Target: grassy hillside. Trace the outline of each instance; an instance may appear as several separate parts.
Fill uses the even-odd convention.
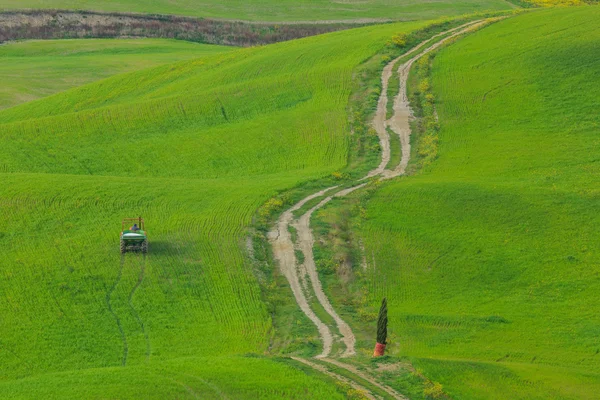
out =
[[[459,2],[447,0],[432,2],[423,2],[411,0],[369,0],[365,1],[291,0],[280,1],[272,0],[251,1],[233,0],[222,2],[199,2],[192,0],[180,0],[176,1],[158,0],[150,2],[139,0],[127,0],[118,2],[103,0],[99,1],[85,0],[0,0],[0,9],[48,8],[125,12],[171,14],[206,17],[263,21],[306,21],[329,20],[353,20],[369,18],[376,18],[404,20],[431,19],[442,16],[459,15],[477,11],[506,10],[515,7],[506,0],[466,0]]]
[[[120,75],[0,112],[0,260],[0,397],[45,397],[49,392],[71,398],[104,398],[113,396],[99,382],[113,382],[120,398],[211,397],[223,395],[238,398],[336,398],[335,385],[325,386],[310,376],[269,359],[237,356],[267,353],[272,332],[271,321],[250,263],[245,259],[245,230],[257,208],[277,192],[331,173],[347,164],[348,132],[346,111],[354,68],[380,50],[393,34],[418,28],[422,22],[363,28],[264,47],[240,50]],[[141,215],[146,218],[151,250],[146,258],[134,253],[122,257],[117,253],[121,217]]]
[[[233,50],[229,47],[205,45],[173,40],[136,39],[105,40],[101,39],[88,39],[84,40],[56,40],[13,42],[0,46],[0,109],[6,108],[88,83],[117,74],[218,53]]]
[[[600,239],[599,115],[597,111],[600,29],[600,7],[538,11],[499,22],[442,50],[433,63],[432,80],[441,125],[438,159],[421,173],[383,186],[368,204],[360,232],[372,270],[367,279],[370,301],[375,308],[383,296],[388,296],[393,349],[415,359],[416,364],[429,378],[441,382],[452,399],[595,399],[600,388],[600,307],[598,303],[600,253],[596,250]]]
[[[337,400],[346,399],[343,394],[337,392],[335,383],[312,375],[308,375],[282,363],[256,357],[192,357],[165,362],[123,367],[114,367],[57,373],[30,377],[6,383],[0,382],[0,392],[5,398],[16,399],[38,399],[42,398],[63,399],[79,398],[86,399],[141,399],[263,399],[303,399],[307,397]]]

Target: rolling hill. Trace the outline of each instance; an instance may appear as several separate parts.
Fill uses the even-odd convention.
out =
[[[191,0],[180,0],[176,1],[160,0],[150,2],[139,0],[115,1],[67,0],[0,0],[0,9],[10,10],[19,9],[64,9],[91,10],[111,12],[123,12],[171,14],[212,18],[258,21],[308,21],[390,19],[407,21],[433,19],[445,16],[455,16],[475,12],[508,10],[517,7],[506,0],[468,0],[457,2],[448,0],[432,2],[378,0],[356,1],[332,1],[326,0],[276,1],[272,0],[252,1],[230,0],[223,2],[205,2],[201,3]]]
[[[480,15],[426,22],[429,18],[486,10],[508,10],[516,6],[503,0],[420,3],[387,0],[199,3],[189,1],[119,2],[0,0],[0,8],[55,8],[174,14],[259,21],[412,20],[353,29],[260,47],[237,48],[148,39],[27,41],[0,45],[0,398],[107,398],[364,399],[361,388],[385,398],[403,399],[395,390],[417,399],[594,399],[600,388],[598,278],[598,128],[600,7],[538,9],[491,23]],[[415,56],[400,55],[419,42],[424,55],[435,40],[450,43],[416,61],[407,81],[414,118],[408,175],[394,168],[406,160],[398,140],[390,145],[391,161],[360,180],[386,151],[376,124],[375,106],[387,95],[383,119],[411,113],[390,99],[399,93],[400,72],[392,70]],[[144,216],[150,239],[150,254],[118,254],[121,217]],[[383,297],[389,299],[389,356],[371,360],[376,311]],[[394,123],[383,122],[383,130],[394,137]],[[295,289],[284,268],[298,275]],[[445,30],[428,44],[422,41]]]
[[[278,193],[341,168],[347,163],[348,150],[346,109],[355,68],[381,50],[392,35],[423,27],[424,22],[369,27],[269,46],[232,51],[119,75],[0,111],[0,205],[3,217],[0,221],[0,287],[2,323],[0,327],[0,397],[122,398],[212,397],[259,398],[339,398],[337,387],[261,354],[267,353],[274,330],[245,247],[246,230],[257,208]],[[151,243],[150,255],[117,253],[121,217],[141,215],[146,219]]]
[[[432,62],[430,82],[435,96],[440,125],[438,158],[412,176],[382,185],[366,204],[359,230],[370,267],[363,282],[373,308],[386,296],[389,300],[390,318],[397,354],[408,356],[425,375],[441,384],[453,399],[596,399],[600,383],[599,354],[598,260],[599,226],[598,128],[600,123],[597,111],[600,25],[598,6],[538,11],[501,21],[440,51]],[[414,146],[412,158],[418,161],[420,155]]]
[[[54,40],[13,42],[0,46],[0,73],[2,77],[2,85],[0,89],[0,109],[7,108],[114,75],[174,62],[233,50],[229,47],[197,44],[183,41],[147,39],[125,39],[115,40],[93,39],[83,40]]]

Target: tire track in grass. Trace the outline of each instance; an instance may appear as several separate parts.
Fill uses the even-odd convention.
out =
[[[211,382],[198,376],[185,373],[181,375],[187,377],[188,377],[196,380],[200,382],[211,389],[219,398],[225,400],[229,400],[229,398],[218,386]]]
[[[381,384],[367,374],[361,371],[353,365],[347,364],[334,359],[328,358],[322,358],[321,360],[343,369],[353,374],[366,381],[370,384],[384,391],[395,399],[400,400],[408,400],[408,398],[401,394],[397,392],[389,386]]]
[[[354,381],[350,379],[329,370],[324,366],[299,357],[290,357],[294,360],[308,366],[313,369],[324,374],[329,376],[341,382],[345,383],[349,385],[354,389],[360,391],[367,399],[374,400],[378,400],[368,389]]]
[[[293,294],[298,305],[307,317],[314,323],[318,330],[323,346],[322,353],[317,357],[325,357],[330,354],[333,343],[333,336],[328,326],[321,321],[310,307],[307,297],[302,289],[298,273],[298,266],[289,226],[293,219],[293,212],[299,209],[310,200],[323,196],[327,192],[336,188],[338,186],[325,189],[311,195],[302,200],[281,215],[274,230],[269,235],[274,254],[274,258],[278,261],[281,271],[288,281]]]
[[[304,261],[303,266],[308,274],[310,279],[313,291],[321,305],[325,310],[334,320],[338,330],[342,336],[342,340],[346,347],[343,357],[350,356],[355,354],[355,337],[349,325],[338,315],[325,294],[318,276],[313,252],[314,236],[310,227],[310,218],[314,212],[328,203],[335,197],[342,197],[366,185],[362,184],[339,192],[326,198],[310,209],[298,219],[291,224],[297,230],[297,244],[304,256]],[[330,352],[323,351],[324,356],[328,356]]]
[[[295,220],[292,212],[299,210],[309,201],[321,197],[338,188],[330,187],[308,196],[283,213],[278,220],[276,226],[269,234],[274,256],[283,275],[287,278],[295,298],[301,309],[318,328],[323,347],[322,353],[316,358],[341,368],[386,392],[395,399],[405,400],[405,397],[390,387],[380,383],[354,366],[330,358],[333,341],[332,328],[318,318],[308,304],[307,297],[314,295],[325,310],[333,319],[346,347],[340,357],[347,357],[355,354],[355,338],[351,328],[336,312],[323,290],[316,268],[313,251],[314,237],[310,224],[310,218],[314,212],[327,204],[335,197],[342,197],[365,186],[361,181],[371,178],[389,179],[403,175],[410,159],[410,137],[411,133],[410,122],[413,116],[408,100],[407,83],[411,66],[420,58],[460,35],[476,30],[494,19],[473,21],[435,35],[389,63],[382,72],[382,89],[373,123],[379,137],[382,151],[382,159],[380,164],[363,178],[356,181],[354,186],[331,194]],[[393,116],[386,120],[388,99],[387,90],[394,68],[399,60],[413,54],[436,38],[444,35],[448,36],[432,44],[399,66],[398,73],[400,90],[394,100]],[[389,126],[400,138],[402,155],[399,164],[392,170],[386,168],[390,160],[390,138],[387,130]],[[322,365],[297,357],[291,358],[339,380],[348,381],[355,388],[360,386],[369,398],[375,398],[368,390],[354,382],[330,371]],[[311,279],[312,293],[304,293],[298,277],[299,268],[304,269]],[[300,266],[295,254],[295,248],[300,248],[304,257],[304,262]],[[289,226],[296,228],[297,234],[296,244],[292,242]]]
[[[0,342],[0,351],[3,350],[8,353],[12,355],[15,358],[21,363],[25,365],[26,365],[29,370],[32,370],[33,368],[32,364],[27,360],[23,358],[18,354],[6,345],[1,341]]]
[[[116,322],[118,329],[120,333],[123,344],[123,353],[121,365],[125,366],[126,365],[128,353],[128,345],[126,336],[120,319],[118,315],[114,312],[111,301],[111,297],[114,291],[121,280],[124,267],[125,259],[125,255],[121,255],[120,267],[119,272],[117,278],[111,287],[107,292],[105,298],[107,307],[109,311],[112,315]]]
[[[400,88],[399,92],[394,100],[393,116],[385,121],[386,107],[381,110],[378,107],[376,118],[379,122],[375,126],[383,148],[390,149],[387,127],[391,128],[398,136],[401,143],[401,150],[402,154],[400,162],[393,170],[385,169],[381,170],[378,174],[384,179],[394,178],[404,174],[410,160],[411,148],[410,139],[411,131],[410,122],[413,118],[413,113],[409,103],[407,82],[412,65],[423,56],[437,49],[450,40],[458,36],[476,30],[489,22],[479,20],[462,26],[450,31],[441,34],[451,33],[450,35],[434,43],[398,67],[398,75]],[[383,94],[381,97],[387,97],[387,93]],[[381,122],[383,118],[385,120],[382,125]],[[389,162],[389,154],[388,153],[387,158]],[[387,99],[385,102],[387,106]]]
[[[392,76],[395,65],[402,59],[414,53],[432,41],[439,37],[462,30],[466,29],[480,22],[481,21],[472,21],[462,25],[435,35],[414,47],[410,50],[391,61],[384,67],[381,77],[381,83],[382,87],[375,115],[372,124],[377,133],[380,140],[381,152],[381,161],[378,167],[369,172],[362,180],[374,177],[382,174],[386,171],[386,167],[389,163],[391,156],[390,139],[387,128],[400,110],[394,107],[394,114],[390,119],[386,119],[387,114],[388,94],[389,82]],[[406,89],[406,84],[403,85],[403,77],[399,77],[400,90],[394,101],[395,107],[399,99],[403,90]],[[402,157],[406,157],[406,164],[410,156],[410,151],[405,153],[403,149]],[[419,58],[427,52],[427,50],[416,56]],[[413,116],[411,111],[408,116]],[[449,38],[444,38],[444,42]],[[394,130],[397,134],[399,132]]]
[[[193,388],[186,384],[173,378],[168,378],[170,381],[180,386],[190,395],[196,399],[202,399],[202,398],[199,393],[196,392]]]
[[[148,333],[145,328],[145,325],[141,317],[135,308],[132,301],[135,294],[138,289],[141,285],[143,281],[145,276],[146,254],[142,254],[137,256],[140,258],[140,273],[137,281],[135,285],[130,292],[128,299],[128,304],[133,315],[140,327],[144,336],[146,344],[146,352],[145,350],[146,359],[149,360],[151,352],[151,346]]]

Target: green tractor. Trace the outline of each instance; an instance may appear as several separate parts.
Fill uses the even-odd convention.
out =
[[[140,217],[136,218],[125,218],[122,222],[122,229],[120,237],[120,251],[122,255],[128,251],[140,251],[143,253],[147,253],[148,249],[148,243],[147,232],[145,231],[144,220]],[[130,224],[132,224],[128,229],[124,229]]]

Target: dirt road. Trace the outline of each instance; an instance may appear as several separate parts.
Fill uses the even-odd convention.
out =
[[[293,212],[300,208],[309,201],[322,196],[327,192],[337,187],[333,187],[322,190],[307,197],[282,214],[277,223],[276,227],[270,234],[270,239],[275,259],[279,264],[281,272],[286,278],[290,284],[291,289],[297,303],[304,313],[317,327],[323,345],[323,349],[320,357],[325,357],[330,354],[333,342],[333,337],[329,327],[320,320],[310,307],[306,296],[302,288],[299,275],[298,264],[295,253],[295,249],[289,229],[289,226],[293,219]]]
[[[343,343],[345,350],[332,356],[347,357],[354,355],[356,339],[349,324],[340,317],[323,291],[316,267],[313,254],[314,236],[309,222],[314,212],[324,206],[336,197],[342,197],[365,186],[364,180],[370,178],[390,179],[404,174],[410,159],[410,121],[413,115],[408,100],[407,84],[410,68],[418,59],[459,35],[475,30],[488,23],[487,21],[474,21],[434,36],[389,63],[382,72],[382,89],[373,123],[381,143],[382,155],[380,164],[363,178],[355,182],[354,186],[342,190],[337,187],[331,187],[310,195],[282,214],[269,236],[275,258],[283,275],[287,278],[297,303],[310,320],[316,325],[324,348],[317,358],[343,369],[378,387],[397,400],[405,398],[387,386],[378,383],[351,365],[331,359],[334,340]],[[392,118],[386,119],[388,99],[387,91],[390,80],[397,62],[415,53],[415,55],[400,65],[398,71],[400,91],[394,101]],[[397,135],[401,145],[402,156],[398,165],[391,169],[386,169],[390,159],[390,138],[387,130],[388,126]],[[336,325],[328,325],[319,318],[311,308],[308,299],[315,296],[320,305],[332,318]],[[325,198],[295,220],[293,213],[301,208],[310,201],[321,197]],[[299,263],[294,250],[300,250],[304,257],[303,263]],[[292,240],[290,226],[296,229],[297,235],[296,244]],[[315,364],[307,360],[297,359],[307,365]],[[300,285],[307,280],[310,280],[310,287]],[[436,43],[435,39],[444,35],[448,35]],[[316,369],[321,370],[324,366],[318,365]]]
[[[451,39],[466,32],[477,28],[486,23],[485,21],[473,21],[450,30],[438,34],[423,42],[406,53],[391,61],[384,69],[382,73],[382,88],[373,122],[373,126],[379,137],[382,156],[379,166],[370,172],[363,179],[371,178],[380,175],[384,178],[390,178],[398,176],[404,173],[410,159],[410,121],[413,116],[408,100],[407,85],[409,71],[414,62],[426,54],[436,49]],[[394,68],[400,59],[409,56],[439,37],[445,35],[449,36],[430,46],[399,66],[398,70],[399,86],[400,90],[394,100],[393,113],[391,119],[386,119],[388,99],[387,92]],[[398,136],[401,143],[402,158],[399,164],[392,170],[385,170],[391,158],[390,138],[387,130],[389,126]]]

